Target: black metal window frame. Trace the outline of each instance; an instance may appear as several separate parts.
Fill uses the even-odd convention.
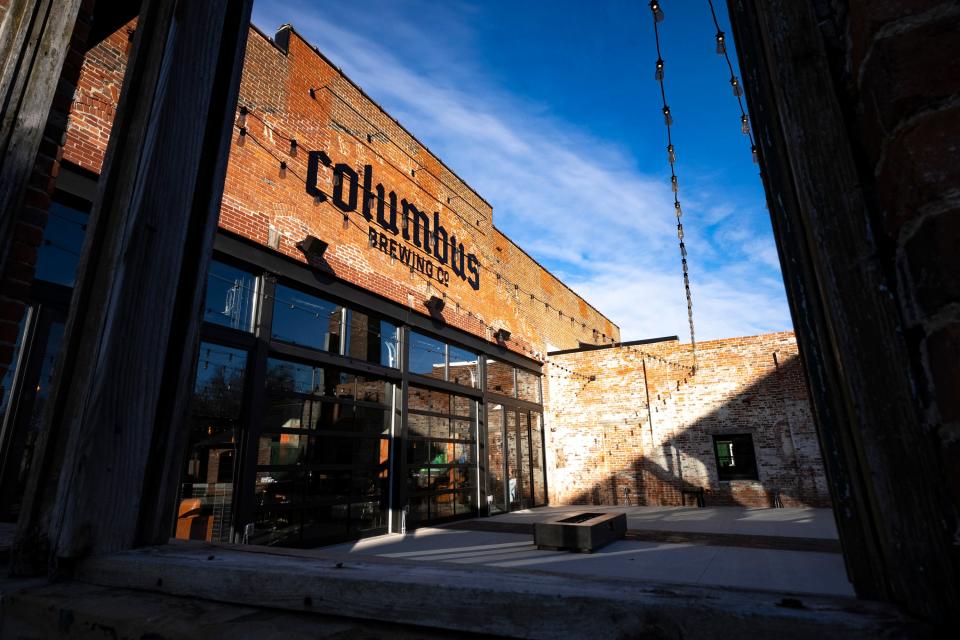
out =
[[[403,506],[407,505],[405,455],[410,413],[407,403],[410,385],[432,389],[468,398],[476,403],[476,454],[478,503],[476,512],[454,517],[471,517],[486,513],[487,477],[487,445],[486,409],[491,402],[512,406],[516,410],[535,411],[541,415],[541,455],[545,455],[545,427],[542,399],[541,364],[431,319],[339,279],[323,270],[312,268],[229,232],[219,230],[215,240],[213,259],[246,271],[257,279],[253,332],[205,321],[201,329],[201,340],[247,351],[247,375],[244,383],[243,424],[245,433],[238,440],[235,476],[233,537],[242,540],[244,523],[255,522],[255,482],[257,466],[257,444],[263,432],[262,418],[267,396],[265,387],[267,362],[270,358],[279,358],[313,366],[332,366],[351,373],[381,377],[393,383],[390,449],[390,471],[389,522],[383,529],[364,533],[370,535],[401,530]],[[275,286],[279,283],[340,305],[347,309],[382,318],[398,326],[399,368],[394,368],[275,339],[272,334]],[[478,355],[478,386],[474,388],[410,372],[409,333],[414,331]],[[487,392],[486,361],[489,357],[536,375],[541,404]],[[531,439],[529,468],[533,469]],[[546,492],[545,460],[544,465],[544,496]]]

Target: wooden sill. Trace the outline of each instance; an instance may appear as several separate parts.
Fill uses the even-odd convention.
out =
[[[161,547],[147,548],[86,559],[77,566],[76,579],[96,585],[141,590],[235,604],[516,637],[541,638],[650,636],[655,637],[715,637],[766,630],[782,638],[818,637],[871,638],[898,628],[916,629],[889,606],[853,599],[663,584],[621,579],[608,579],[493,567],[471,567],[366,556],[362,558],[325,551],[181,542]]]

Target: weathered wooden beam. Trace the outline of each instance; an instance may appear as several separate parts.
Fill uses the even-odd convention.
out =
[[[917,637],[925,628],[899,614],[894,607],[849,598],[795,595],[658,583],[620,578],[616,579],[509,568],[453,564],[353,555],[320,550],[304,551],[233,545],[187,544],[138,550],[86,559],[76,568],[78,581],[258,607],[415,625],[499,637],[546,638],[727,638],[740,635],[783,638],[840,638]]]
[[[909,355],[891,283],[879,260],[863,176],[859,174],[841,104],[812,2],[789,0],[727,0],[759,149],[766,192],[795,328],[802,355],[850,578],[861,596],[891,600],[930,620],[946,620],[956,615],[953,609],[960,598],[960,581],[951,564],[955,551],[943,512],[945,481],[938,473],[938,460],[925,435],[911,374]]]
[[[11,0],[0,24],[0,265],[4,265],[11,242],[15,218],[21,204],[36,157],[67,53],[82,0]]]
[[[57,562],[134,546],[139,538],[166,537],[162,524],[170,508],[183,448],[186,406],[201,313],[201,298],[218,215],[252,0],[212,0],[201,2],[150,0],[143,4],[88,232],[61,355],[60,370],[44,420],[43,459],[35,462],[27,494],[30,512],[19,524],[15,554],[28,549],[38,540],[49,539],[51,557]]]

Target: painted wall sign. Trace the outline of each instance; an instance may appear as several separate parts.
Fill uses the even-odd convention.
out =
[[[476,291],[480,286],[480,263],[474,253],[466,253],[463,245],[441,225],[439,212],[434,212],[432,218],[405,199],[399,199],[394,191],[387,192],[382,184],[373,185],[372,165],[364,165],[362,179],[351,166],[341,163],[334,164],[324,151],[309,152],[306,190],[311,196],[325,199],[326,195],[318,186],[318,178],[321,165],[333,169],[333,184],[332,203],[344,213],[356,211],[359,204],[362,215],[369,222],[368,237],[370,246],[387,254],[442,285],[449,286],[451,275],[465,281]]]

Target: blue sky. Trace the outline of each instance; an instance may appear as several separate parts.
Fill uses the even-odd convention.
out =
[[[658,84],[654,80],[655,47],[649,7],[645,1],[489,0],[353,0],[349,2],[255,0],[253,22],[268,34],[288,21],[494,206],[494,224],[621,327],[623,340],[675,334],[689,340]],[[667,18],[660,26],[667,96],[671,107],[698,340],[792,329],[757,165],[753,164],[724,61],[715,52],[714,29],[706,0],[661,0]],[[716,2],[722,27],[730,34],[723,0]]]

